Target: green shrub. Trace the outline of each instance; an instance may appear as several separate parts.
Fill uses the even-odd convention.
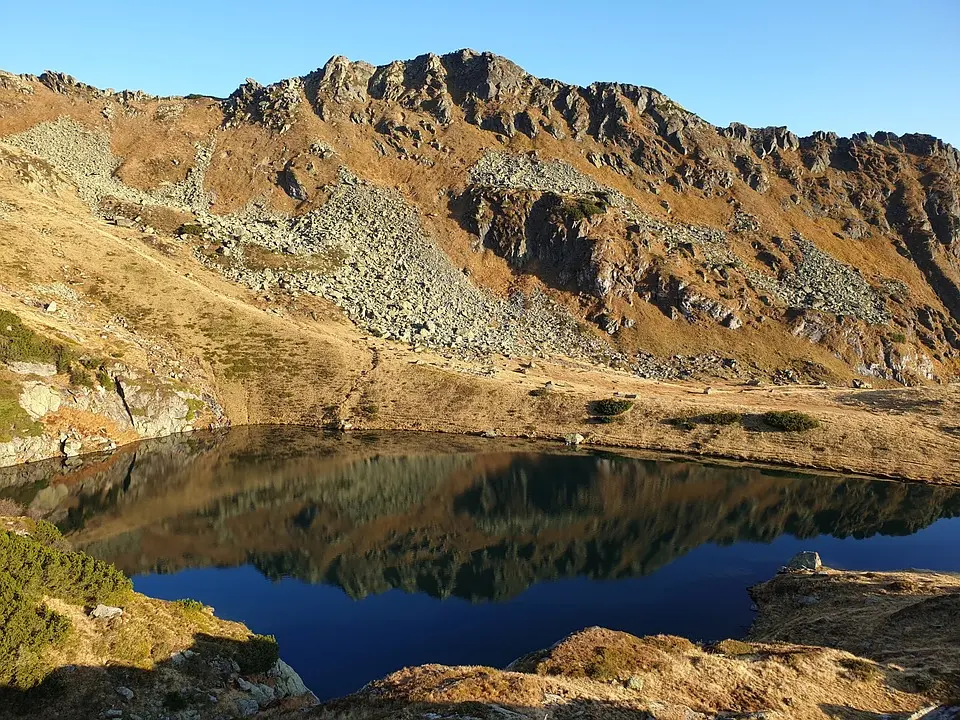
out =
[[[594,405],[594,413],[601,416],[613,416],[623,414],[633,407],[633,401],[612,398],[597,401]]]
[[[907,339],[905,333],[892,333],[888,336],[893,343],[898,343],[900,344],[905,343]]]
[[[705,424],[718,425],[731,425],[740,423],[742,418],[740,413],[729,411],[719,411],[701,415],[696,419]]]
[[[263,673],[270,669],[279,658],[279,649],[274,635],[254,635],[241,645],[236,654],[235,659],[240,667],[242,673]]]
[[[607,210],[607,205],[601,198],[595,197],[585,197],[570,201],[564,204],[563,209],[564,215],[569,222],[574,222],[592,217],[597,215],[604,214]]]
[[[65,372],[69,367],[72,357],[71,351],[64,345],[42,336],[25,326],[17,315],[8,311],[0,311],[0,362],[27,362],[52,363],[56,365],[58,372]]]
[[[7,442],[15,437],[40,435],[43,430],[42,424],[33,420],[19,404],[19,397],[21,389],[19,384],[0,380],[0,442]]]
[[[70,368],[69,375],[70,383],[75,386],[92,388],[93,384],[93,380],[89,372],[81,365],[75,365]]]
[[[810,430],[820,426],[819,421],[815,418],[802,412],[794,411],[772,411],[765,413],[762,417],[764,422],[768,425],[779,430],[793,432]]]
[[[192,612],[203,612],[205,609],[205,605],[197,600],[186,598],[174,601],[174,604],[179,608],[185,611]]]
[[[183,223],[178,229],[176,234],[180,235],[202,236],[206,232],[206,228],[202,225],[197,223]]]
[[[131,582],[112,566],[85,554],[64,549],[62,538],[54,526],[38,520],[29,535],[20,535],[6,531],[0,532],[0,686],[28,688],[40,683],[46,670],[43,654],[47,647],[64,639],[70,630],[69,621],[42,605],[41,599],[46,596],[59,598],[75,604],[123,603],[132,593]]]
[[[97,381],[103,388],[109,392],[116,392],[116,383],[114,379],[106,369],[101,366],[98,370],[96,374]]]

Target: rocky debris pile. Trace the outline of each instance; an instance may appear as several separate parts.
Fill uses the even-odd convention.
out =
[[[205,211],[210,204],[203,186],[203,178],[211,158],[212,146],[198,146],[196,160],[183,182],[167,186],[149,193],[128,186],[114,176],[121,161],[113,155],[109,137],[101,132],[89,129],[74,120],[64,117],[52,122],[40,123],[21,133],[3,138],[3,142],[22,149],[47,161],[74,183],[82,200],[96,213],[100,214],[100,204],[103,199],[110,197],[125,203],[151,205],[166,205],[188,210]]]
[[[381,337],[431,347],[450,349],[462,356],[475,357],[496,353],[512,356],[551,353],[594,359],[609,356],[609,349],[598,339],[580,331],[572,317],[541,294],[499,299],[475,286],[462,271],[455,268],[422,228],[416,212],[398,193],[361,181],[344,169],[327,202],[319,209],[295,219],[261,216],[259,222],[238,222],[236,217],[204,216],[209,240],[225,249],[219,255],[230,262],[213,262],[202,252],[197,256],[232,279],[259,291],[280,288],[290,292],[320,295],[339,305],[356,324]],[[249,259],[253,245],[290,260],[290,266],[296,258],[329,258],[328,267],[320,269],[256,268]]]
[[[890,316],[881,297],[865,280],[859,270],[838,261],[801,236],[797,236],[793,239],[802,258],[795,268],[778,280],[758,272],[745,269],[745,273],[755,286],[772,294],[790,307],[803,308],[855,318],[876,325],[886,324],[890,320]]]
[[[542,160],[534,154],[514,154],[499,152],[488,152],[470,169],[468,179],[471,184],[479,186],[505,188],[580,196],[600,192],[610,195],[615,206],[627,205],[628,200],[620,193],[602,185],[565,162],[558,160]]]

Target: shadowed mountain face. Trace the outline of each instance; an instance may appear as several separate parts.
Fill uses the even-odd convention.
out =
[[[579,576],[608,580],[649,574],[701,545],[772,541],[780,535],[855,537],[910,534],[941,518],[960,515],[960,492],[948,488],[798,475],[763,469],[631,458],[609,453],[576,453],[526,444],[507,445],[412,435],[359,435],[348,439],[328,438],[296,428],[243,428],[215,435],[201,434],[146,443],[98,464],[91,460],[69,471],[58,464],[37,464],[7,471],[5,492],[58,522],[76,546],[133,574],[252,564],[270,579],[291,576],[313,583],[334,584],[356,599],[395,588],[442,597],[455,596],[477,601],[506,599],[541,581]]]

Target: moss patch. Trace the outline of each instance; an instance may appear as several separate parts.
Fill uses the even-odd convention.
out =
[[[43,424],[33,420],[19,404],[20,384],[0,379],[0,442],[8,442],[17,437],[39,436],[43,430]]]

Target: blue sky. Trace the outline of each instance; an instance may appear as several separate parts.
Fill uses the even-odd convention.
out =
[[[653,86],[714,124],[725,125],[734,120],[757,126],[785,124],[802,135],[821,128],[848,134],[858,131],[928,132],[960,146],[960,0],[844,0],[799,2],[676,0],[613,2],[607,0],[388,2],[374,1],[202,2],[108,2],[104,0],[28,2],[0,0],[0,21],[5,27],[0,44],[0,69],[37,74],[46,69],[62,70],[96,86],[141,89],[158,94],[199,93],[226,96],[248,76],[265,83],[312,71],[336,53],[378,64],[431,52],[440,53],[466,47],[503,54],[534,74],[580,84],[607,79]]]

